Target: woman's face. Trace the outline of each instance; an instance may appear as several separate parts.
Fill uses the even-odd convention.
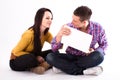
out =
[[[45,28],[49,28],[52,22],[53,17],[52,14],[48,11],[47,10],[44,14],[42,21],[42,26],[45,30]]]

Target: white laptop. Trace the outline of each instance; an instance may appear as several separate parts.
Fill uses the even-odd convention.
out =
[[[64,45],[63,46],[63,50],[62,48],[61,52],[65,52],[66,48],[69,46],[70,46],[79,50],[84,51],[82,52],[88,53],[89,49],[92,39],[92,35],[86,33],[78,30],[70,27],[68,25],[67,27],[71,30],[71,34],[68,36],[64,36],[62,37],[62,41],[61,41]]]

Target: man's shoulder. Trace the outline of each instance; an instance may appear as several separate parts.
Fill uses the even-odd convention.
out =
[[[94,21],[90,21],[90,27],[97,28],[102,28],[102,25],[99,23]]]
[[[101,24],[99,23],[94,21],[90,21],[90,23],[96,25]]]

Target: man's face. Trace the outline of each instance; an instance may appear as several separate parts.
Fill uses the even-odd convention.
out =
[[[80,17],[76,16],[73,14],[72,19],[72,23],[76,28],[80,28],[84,27],[85,23],[84,25],[84,21],[79,21],[81,20]]]

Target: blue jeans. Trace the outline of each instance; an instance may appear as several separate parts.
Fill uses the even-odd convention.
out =
[[[85,70],[87,68],[93,67],[99,65],[104,60],[104,56],[103,53],[101,53],[97,51],[92,52],[92,53],[87,56],[77,56],[69,54],[62,54],[57,51],[58,52],[50,53],[48,54],[46,58],[46,61],[50,64],[59,69],[68,74],[75,75],[79,75],[77,74],[82,75],[83,74],[83,70]]]

